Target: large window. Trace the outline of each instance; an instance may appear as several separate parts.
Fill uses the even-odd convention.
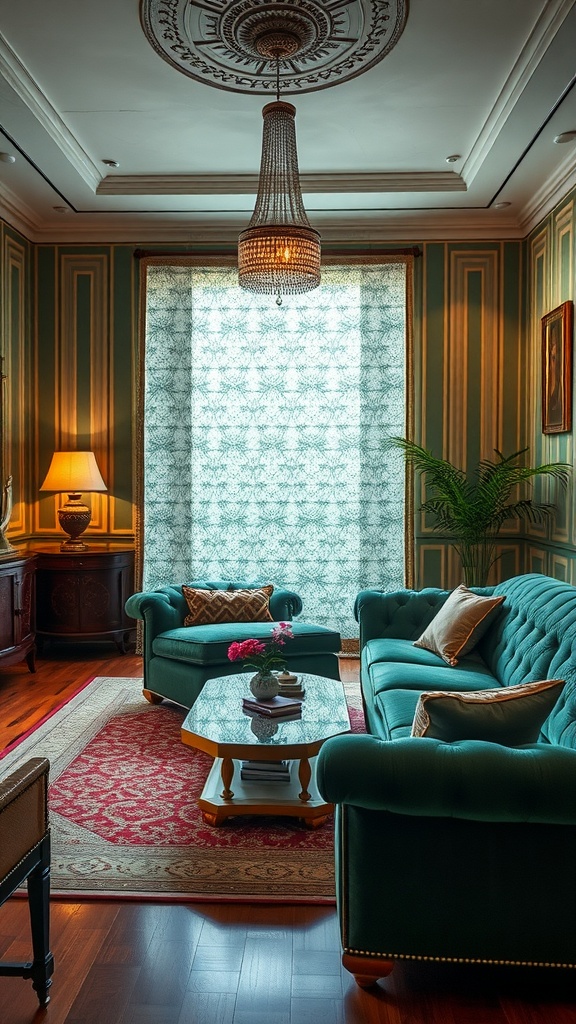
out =
[[[405,583],[404,478],[401,456],[383,452],[384,437],[406,432],[407,270],[405,262],[325,267],[320,289],[276,304],[273,297],[255,296],[239,288],[234,268],[149,264],[146,269],[146,301],[143,396],[143,445],[142,536],[144,589],[194,580],[234,580],[274,582],[298,591],[304,600],[303,618],[340,629],[344,638],[358,635],[352,607],[358,590],[372,586],[393,590]]]

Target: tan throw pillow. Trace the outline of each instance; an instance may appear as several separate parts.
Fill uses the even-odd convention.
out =
[[[555,705],[565,684],[565,680],[544,680],[487,690],[464,692],[429,692],[421,694],[416,709],[411,734],[415,737],[429,737],[448,742],[463,740],[484,740],[508,746],[516,746],[537,742],[543,724]]]
[[[482,637],[493,620],[500,606],[504,600],[504,596],[492,597],[485,597],[474,594],[465,585],[461,585],[452,592],[419,639],[414,642],[415,646],[427,649],[438,655],[450,666],[457,665],[458,659],[469,653]]]
[[[183,625],[188,626],[235,622],[248,622],[273,621],[269,607],[269,601],[274,589],[273,584],[257,589],[221,590],[210,590],[198,589],[183,585],[182,589],[189,611]]]

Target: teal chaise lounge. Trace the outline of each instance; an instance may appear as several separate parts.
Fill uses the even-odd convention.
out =
[[[368,734],[333,737],[325,743],[318,757],[317,780],[324,798],[335,804],[337,898],[345,965],[364,986],[389,973],[395,961],[404,959],[576,967],[576,588],[543,575],[529,573],[475,593],[505,598],[478,645],[452,668],[433,652],[413,645],[449,598],[447,591],[361,592],[356,603],[361,645],[361,680]],[[449,740],[410,734],[422,690],[440,695],[423,699],[419,707],[463,707],[492,697],[497,714],[525,706],[509,687],[542,680],[565,680],[564,686],[543,688],[553,698],[546,717],[527,743],[477,738]],[[483,691],[483,698],[469,697],[469,691]]]
[[[128,616],[143,620],[144,695],[154,704],[164,697],[190,709],[207,679],[243,671],[241,663],[228,661],[227,653],[230,642],[253,638],[270,640],[272,626],[279,621],[292,622],[294,639],[287,642],[285,650],[287,667],[294,672],[305,672],[339,679],[338,656],[341,645],[340,633],[330,628],[298,620],[303,604],[299,594],[281,587],[274,587],[268,604],[273,621],[245,622],[221,622],[204,625],[184,626],[188,608],[181,585],[168,585],[153,591],[134,594],[125,602]],[[194,581],[184,585],[197,590],[251,590],[259,588],[262,584],[227,581]]]

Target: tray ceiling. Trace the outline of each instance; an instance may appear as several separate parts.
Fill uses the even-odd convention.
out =
[[[522,237],[576,181],[576,136],[561,144],[553,140],[562,133],[576,132],[576,71],[573,41],[576,37],[576,0],[434,0],[388,5],[396,12],[404,7],[405,24],[388,53],[362,73],[329,87],[304,91],[293,83],[301,180],[308,217],[326,241],[403,241],[443,238]],[[66,0],[0,0],[0,214],[34,240],[231,242],[247,224],[254,206],[260,155],[263,104],[270,95],[215,88],[182,72],[155,50],[146,34],[144,7],[107,0],[88,5]],[[231,0],[208,0],[185,7],[175,0],[192,26],[231,5]],[[348,0],[309,0],[309,4],[347,18]],[[386,4],[373,0],[370,6],[381,14]]]

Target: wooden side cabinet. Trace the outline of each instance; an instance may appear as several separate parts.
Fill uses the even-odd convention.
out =
[[[121,652],[125,654],[134,626],[133,620],[127,617],[124,610],[125,601],[134,591],[134,549],[110,544],[91,547],[83,552],[61,552],[58,547],[37,547],[36,592],[36,634],[38,650],[42,650],[43,642],[48,639],[68,640],[73,641],[110,640],[115,642]]]
[[[35,602],[34,597],[36,556],[16,554],[4,556],[0,559],[0,666],[13,664],[25,659],[31,672],[35,672]]]

